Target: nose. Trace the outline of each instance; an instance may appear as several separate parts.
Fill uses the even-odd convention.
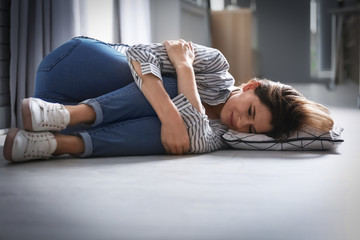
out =
[[[240,115],[236,117],[235,126],[237,131],[242,132],[249,132],[249,127],[250,127],[252,123],[252,119],[248,116],[240,116]]]

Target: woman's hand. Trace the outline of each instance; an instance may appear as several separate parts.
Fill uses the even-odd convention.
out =
[[[190,142],[188,133],[184,122],[179,113],[177,117],[175,114],[172,118],[169,113],[167,121],[162,121],[161,130],[161,140],[163,145],[165,149],[168,154],[174,154],[181,155],[187,153],[190,149]]]
[[[181,39],[179,40],[170,40],[166,41],[163,43],[165,47],[168,54],[169,58],[175,69],[177,69],[185,65],[188,66],[192,66],[193,62],[194,62],[195,56],[194,50],[191,42],[186,42],[185,40]]]

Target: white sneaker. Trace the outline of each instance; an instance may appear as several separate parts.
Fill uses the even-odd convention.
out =
[[[13,162],[17,162],[30,160],[35,159],[48,159],[55,152],[57,145],[56,141],[53,134],[49,132],[29,132],[14,128],[8,132],[5,142],[4,149],[4,156],[6,160]]]
[[[64,105],[56,103],[49,103],[37,98],[27,98],[23,99],[21,107],[22,113],[22,117],[24,129],[28,131],[58,131],[62,130],[66,128],[70,121],[70,114]]]

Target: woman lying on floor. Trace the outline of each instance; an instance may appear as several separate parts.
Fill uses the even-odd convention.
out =
[[[23,99],[21,107],[24,130],[10,129],[6,139],[4,149],[4,155],[7,160],[14,162],[48,158],[56,155],[69,154],[82,157],[98,157],[132,155],[203,153],[229,148],[220,136],[229,129],[242,132],[265,133],[277,139],[283,139],[306,124],[325,131],[331,130],[333,122],[327,109],[321,105],[308,100],[290,86],[266,80],[253,79],[239,87],[234,87],[234,78],[228,73],[229,67],[228,62],[218,50],[183,41],[167,41],[162,44],[136,45],[130,47],[126,45],[118,44],[113,45],[84,37],[77,37],[64,44],[45,57],[38,67],[34,98]]]

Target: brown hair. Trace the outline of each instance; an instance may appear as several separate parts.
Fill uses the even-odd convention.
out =
[[[324,131],[330,131],[332,128],[334,123],[327,108],[320,104],[307,99],[295,89],[288,85],[283,84],[265,79],[260,79],[254,78],[248,82],[258,82],[262,83],[253,91],[259,97],[260,101],[270,109],[272,116],[271,124],[273,128],[267,135],[278,140],[284,140],[290,136],[293,132],[302,128],[305,126],[309,126]]]

